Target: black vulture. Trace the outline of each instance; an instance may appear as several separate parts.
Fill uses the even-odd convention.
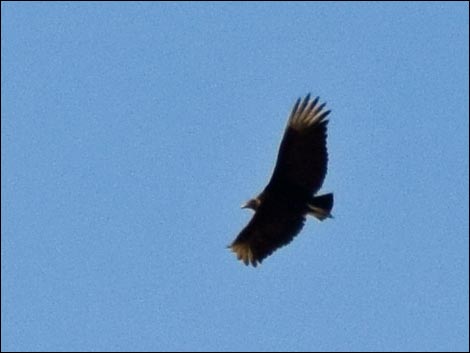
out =
[[[333,205],[333,193],[316,196],[323,183],[327,170],[328,157],[326,143],[329,110],[324,110],[325,104],[318,104],[319,96],[311,100],[309,93],[303,100],[299,98],[295,104],[289,118],[279,150],[277,161],[271,179],[263,191],[256,197],[248,201],[242,208],[250,208],[255,212],[251,220],[229,247],[246,265],[250,264],[256,267],[260,263],[277,249],[290,243],[303,227],[307,215],[311,215],[322,221],[331,216],[331,212]]]

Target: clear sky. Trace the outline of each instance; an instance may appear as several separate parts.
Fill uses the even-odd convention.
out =
[[[2,2],[1,43],[2,274],[1,347],[3,351],[68,350],[197,350],[303,350],[350,351],[389,350],[464,351],[469,349],[469,61],[469,3],[28,3]],[[295,100],[309,92],[322,97],[331,109],[328,145],[331,160],[323,191],[335,193],[334,219],[321,223],[311,218],[298,237],[255,269],[242,265],[226,248],[252,216],[238,206],[262,190],[270,176],[288,114]]]

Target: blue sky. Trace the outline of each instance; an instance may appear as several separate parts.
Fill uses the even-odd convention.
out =
[[[2,2],[1,131],[2,244],[1,351],[56,350],[197,350],[303,350],[350,351],[389,350],[464,351],[469,349],[469,205],[469,3],[30,3]],[[330,162],[323,192],[335,192],[334,219],[320,223],[311,218],[298,237],[255,269],[243,266],[226,248],[252,216],[238,206],[261,190],[270,177],[287,116],[295,100],[309,92],[321,96],[332,110],[328,143]]]

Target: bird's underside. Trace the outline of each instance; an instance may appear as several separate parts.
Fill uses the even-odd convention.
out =
[[[312,100],[308,94],[303,100],[298,99],[291,113],[280,147],[277,160],[271,180],[261,194],[246,204],[247,208],[253,209],[255,213],[248,224],[229,247],[236,255],[238,259],[246,264],[257,265],[279,248],[290,243],[303,227],[307,215],[312,215],[321,220],[330,217],[333,201],[333,194],[314,196],[322,185],[327,169],[326,131],[328,122],[326,118],[331,111],[323,110],[325,104],[318,105],[318,97]]]

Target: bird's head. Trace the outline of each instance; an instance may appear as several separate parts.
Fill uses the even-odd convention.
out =
[[[255,211],[257,210],[260,204],[260,199],[258,198],[253,198],[255,199],[251,199],[245,203],[240,207],[243,209],[251,209]]]

